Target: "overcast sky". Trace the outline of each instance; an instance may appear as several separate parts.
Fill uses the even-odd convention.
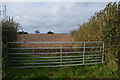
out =
[[[47,33],[48,31],[52,31],[56,33],[69,33],[70,31],[78,29],[78,24],[82,25],[85,21],[86,23],[90,17],[94,15],[94,13],[99,11],[100,10],[104,9],[107,4],[106,2],[73,2],[75,3],[69,2],[68,3],[62,2],[43,2],[10,2],[12,3],[8,2],[7,3],[3,3],[3,5],[7,4],[7,15],[12,16],[14,17],[15,21],[21,24],[21,26],[23,26],[24,31],[26,31],[30,33],[34,33],[35,30],[40,30],[41,33]]]

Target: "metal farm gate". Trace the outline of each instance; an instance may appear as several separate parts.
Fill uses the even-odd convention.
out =
[[[8,55],[8,66],[14,68],[26,68],[43,67],[53,67],[70,66],[83,65],[94,64],[98,64],[103,63],[104,57],[104,43],[102,42],[9,42]]]

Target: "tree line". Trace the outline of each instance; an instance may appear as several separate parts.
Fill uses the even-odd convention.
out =
[[[40,31],[38,30],[33,31],[36,33],[34,34],[40,34]],[[54,32],[50,31],[48,31],[47,34],[54,34]]]
[[[16,33],[18,34],[28,34],[28,32],[20,31],[18,32]],[[40,34],[40,31],[39,30],[35,30],[34,33],[36,34]],[[48,31],[47,34],[54,34],[54,32],[50,31]]]

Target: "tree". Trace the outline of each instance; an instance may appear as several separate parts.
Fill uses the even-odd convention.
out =
[[[2,38],[3,44],[7,44],[9,42],[16,41],[17,39],[17,34],[18,28],[20,25],[14,21],[13,16],[12,18],[8,17],[10,18],[3,21],[2,22],[2,35],[3,37]]]
[[[28,34],[28,32],[17,32],[17,34]]]
[[[38,30],[36,30],[35,33],[38,34],[41,32]]]
[[[48,34],[53,34],[55,33],[50,31],[48,32],[46,33]]]
[[[28,32],[24,32],[23,34],[28,34]]]

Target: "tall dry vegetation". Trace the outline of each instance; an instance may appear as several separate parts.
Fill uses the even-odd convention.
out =
[[[114,3],[110,2],[112,3],[108,3],[104,9],[105,10],[100,10],[100,11],[94,14],[94,16],[92,16],[89,20],[89,22],[82,24],[84,25],[78,25],[81,27],[77,30],[75,30],[71,32],[72,36],[72,40],[75,41],[103,41],[105,44],[105,57],[106,55],[105,60],[106,64],[109,68],[113,68],[118,69],[118,60],[119,62],[118,55],[120,54],[118,54],[120,50],[120,45],[119,47],[120,43],[120,4],[115,2]]]

